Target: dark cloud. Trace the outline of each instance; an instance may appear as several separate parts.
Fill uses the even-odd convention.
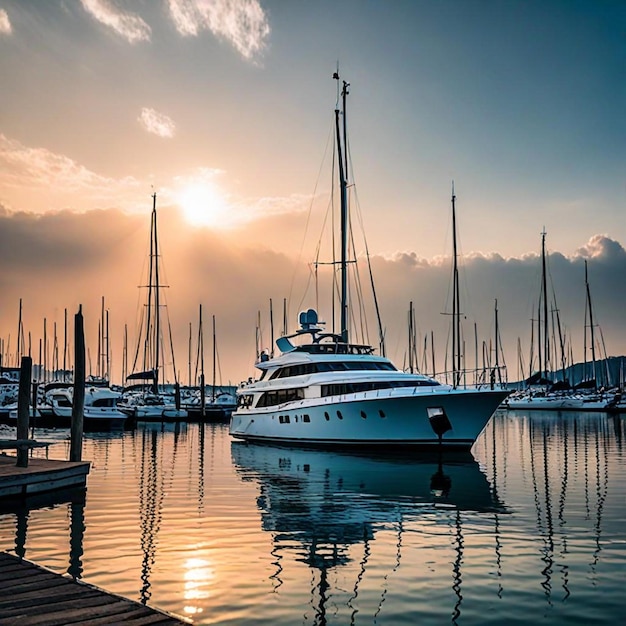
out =
[[[138,313],[142,310],[147,267],[150,215],[130,216],[114,210],[79,213],[62,212],[37,216],[24,213],[11,214],[0,209],[0,288],[1,294],[0,331],[5,353],[14,354],[19,298],[23,299],[25,329],[35,352],[43,330],[44,317],[50,337],[55,322],[60,335],[66,309],[71,317],[82,304],[91,354],[95,355],[102,296],[108,308],[114,377],[120,378],[124,325],[128,328],[130,354],[134,349]],[[269,304],[271,298],[277,336],[282,325],[283,301],[287,298],[291,331],[299,308],[316,306],[312,269],[304,261],[297,267],[295,258],[261,245],[242,247],[232,235],[186,226],[172,209],[158,212],[165,299],[177,351],[175,364],[185,383],[188,377],[190,324],[194,345],[197,334],[199,304],[203,307],[207,364],[211,362],[211,315],[216,315],[221,380],[235,383],[253,373],[257,316],[260,309],[264,348],[270,345]],[[495,299],[498,303],[500,328],[511,377],[516,377],[518,337],[527,363],[530,344],[530,325],[537,312],[541,273],[538,253],[512,259],[496,254],[468,254],[460,268],[464,336],[469,366],[473,366],[475,324],[480,343],[493,341]],[[609,354],[626,353],[623,312],[626,308],[626,295],[621,287],[626,270],[626,252],[620,243],[605,235],[595,235],[570,258],[553,251],[548,256],[550,294],[554,291],[563,329],[571,339],[575,358],[582,361],[585,303],[584,263],[586,259],[596,321],[601,325]],[[422,345],[424,337],[434,333],[438,368],[442,369],[450,319],[450,259],[427,260],[410,251],[392,258],[372,257],[372,263],[389,355],[402,367],[407,341],[408,303],[413,301]],[[367,304],[370,342],[377,343],[374,310]],[[369,285],[367,268],[361,267],[362,284]],[[329,266],[319,267],[319,276],[331,276]],[[329,322],[329,307],[323,306],[320,316]],[[319,292],[322,306],[326,292]]]

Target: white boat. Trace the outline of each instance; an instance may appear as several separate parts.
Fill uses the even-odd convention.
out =
[[[512,393],[503,403],[503,407],[512,410],[569,411],[598,412],[604,412],[615,410],[619,403],[621,395],[617,389],[584,392],[580,391],[549,392],[539,391],[525,391]]]
[[[126,391],[120,404],[121,410],[132,417],[137,421],[174,421],[185,420],[188,416],[188,410],[177,405],[175,394],[161,391],[157,394],[149,392],[130,392]]]
[[[339,336],[322,332],[318,325],[316,311],[310,310],[301,314],[301,328],[296,335],[278,338],[277,345],[283,351],[280,356],[255,363],[262,373],[260,380],[244,384],[238,390],[238,406],[231,416],[230,432],[233,437],[244,440],[280,443],[388,446],[393,445],[443,445],[460,448],[470,448],[506,395],[506,391],[483,388],[464,388],[441,384],[430,377],[398,371],[389,359],[375,355],[372,347],[345,342]],[[290,340],[296,337],[308,340],[296,347]]]
[[[325,332],[316,312],[313,308],[299,314],[300,329],[292,335],[280,337],[275,343],[280,352],[276,358],[264,353],[255,365],[261,372],[261,379],[242,384],[237,390],[238,406],[231,416],[230,433],[236,439],[259,442],[306,445],[376,446],[380,447],[413,445],[470,448],[508,392],[498,389],[443,385],[431,377],[399,371],[388,358],[374,354],[374,347],[350,342],[348,335],[347,244],[348,240],[346,182],[344,174],[339,116],[337,109],[336,120],[341,206],[341,320],[339,333]],[[344,82],[343,96],[344,110],[348,84]]]
[[[117,429],[123,429],[128,420],[128,415],[118,408],[118,402],[121,398],[121,393],[114,391],[108,387],[86,387],[85,392],[83,419],[83,429],[91,431],[101,431]],[[60,389],[51,394],[49,401],[58,426],[70,424],[73,406],[73,389],[69,387],[64,389]]]

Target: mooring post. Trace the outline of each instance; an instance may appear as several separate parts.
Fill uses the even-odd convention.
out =
[[[38,383],[33,381],[32,386],[32,418],[30,426],[31,428],[31,439],[32,437],[34,440],[35,432],[36,419],[38,408]]]
[[[29,419],[30,407],[29,407],[32,366],[32,358],[24,355],[21,359],[18,395],[17,436],[17,441],[28,441]],[[28,446],[18,446],[17,451],[17,461],[16,465],[19,467],[28,467]]]
[[[80,305],[78,313],[75,314],[74,337],[75,366],[74,371],[73,396],[71,422],[70,461],[82,461],[82,455],[83,420],[85,389],[85,356],[84,327],[82,311],[82,305]]]

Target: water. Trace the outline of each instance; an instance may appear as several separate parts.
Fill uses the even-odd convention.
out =
[[[504,414],[494,416],[469,455],[418,460],[405,456],[358,455],[248,445],[232,442],[225,425],[140,425],[135,432],[86,436],[83,458],[92,461],[86,497],[72,493],[73,502],[28,504],[19,511],[0,510],[0,547],[61,573],[68,573],[112,592],[192,619],[194,624],[392,624],[611,624],[623,622],[623,591],[626,550],[626,491],[625,418],[598,414]],[[68,458],[67,431],[41,431],[36,438],[55,442],[48,451],[49,458]]]

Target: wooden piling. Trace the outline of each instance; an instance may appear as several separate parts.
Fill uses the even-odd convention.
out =
[[[32,386],[31,400],[32,410],[32,417],[30,425],[31,429],[31,435],[34,440],[34,435],[36,420],[38,409],[38,383],[33,381]]]
[[[17,436],[17,440],[27,440],[28,438],[30,407],[29,409],[30,390],[32,370],[32,357],[24,356],[21,360],[19,385],[18,394]],[[28,448],[22,447],[17,448],[17,461],[16,465],[19,467],[28,467]]]
[[[82,455],[83,420],[85,391],[85,356],[84,325],[82,311],[82,305],[80,305],[78,313],[75,315],[74,338],[74,348],[75,354],[74,361],[75,365],[74,369],[73,396],[71,423],[70,461],[82,461]]]

